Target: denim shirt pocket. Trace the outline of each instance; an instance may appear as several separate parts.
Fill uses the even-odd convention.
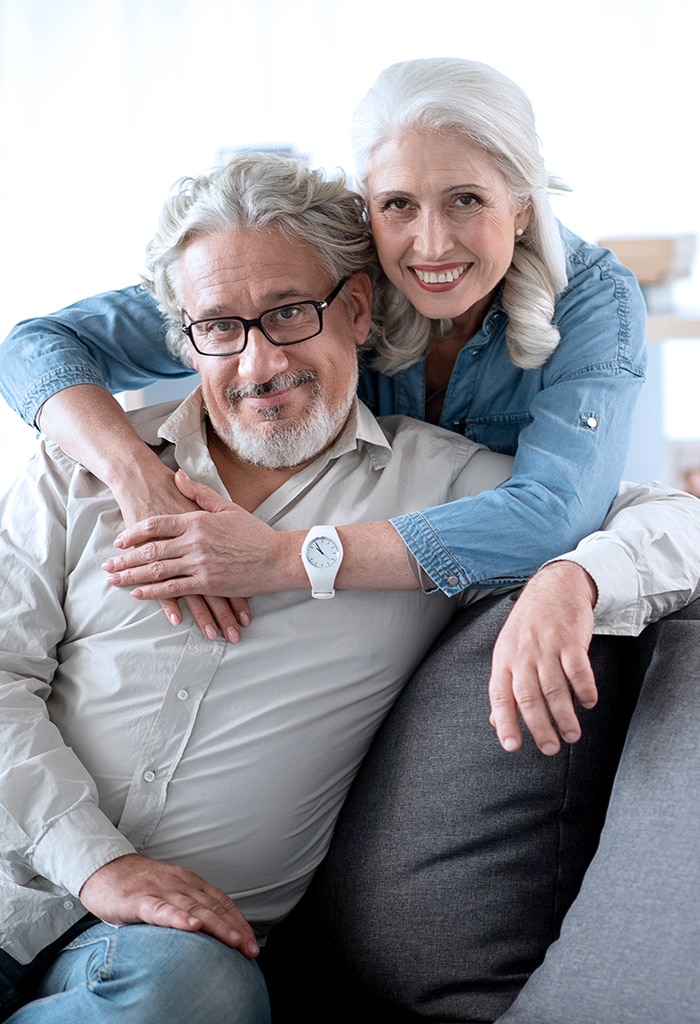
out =
[[[528,411],[521,412],[469,418],[464,423],[463,433],[469,439],[484,445],[495,452],[513,455],[518,447],[518,440],[522,430],[532,422],[532,417]]]

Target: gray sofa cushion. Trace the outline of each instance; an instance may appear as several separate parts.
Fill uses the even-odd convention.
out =
[[[334,1004],[334,1019],[359,1019],[371,1010],[382,1022],[424,1019],[447,1021],[492,1021],[509,1006],[554,939],[596,847],[634,695],[618,681],[618,645],[614,638],[596,638],[591,650],[601,694],[597,709],[583,713],[583,739],[551,759],[542,755],[528,738],[518,754],[503,753],[489,724],[487,687],[493,643],[512,605],[510,596],[485,600],[458,617],[407,686],[368,755],[341,816],[330,851],[309,897],[314,923],[314,955],[330,958],[324,972],[343,964],[344,973],[336,982],[342,1010]]]
[[[667,1024],[698,1024],[700,1020],[700,622],[669,619],[648,631],[655,639],[655,651],[629,731],[599,849],[586,876],[580,894],[564,921],[561,934],[510,1010],[501,1018],[502,1024],[633,1024],[643,1021]],[[686,613],[698,615],[698,605]]]

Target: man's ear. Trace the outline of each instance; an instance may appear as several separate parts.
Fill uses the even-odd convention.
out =
[[[366,340],[370,329],[372,305],[372,286],[368,273],[360,272],[353,276],[348,283],[349,293],[349,302],[354,314],[354,325],[355,343],[360,347]]]

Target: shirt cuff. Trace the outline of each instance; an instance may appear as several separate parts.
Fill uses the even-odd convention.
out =
[[[54,821],[36,845],[31,856],[31,863],[37,873],[76,896],[89,876],[101,867],[123,855],[137,852],[132,844],[116,828],[96,805],[83,804],[74,808]]]
[[[637,569],[628,549],[618,544],[613,536],[599,531],[580,542],[575,551],[567,553],[547,563],[567,560],[579,565],[592,576],[598,595],[594,609],[595,633],[634,635],[639,631],[639,582]]]

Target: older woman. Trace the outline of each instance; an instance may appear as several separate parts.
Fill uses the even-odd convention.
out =
[[[543,560],[595,527],[617,487],[626,459],[634,405],[644,376],[644,308],[634,279],[609,253],[583,242],[555,222],[546,191],[555,186],[542,164],[529,101],[514,84],[489,67],[467,61],[434,59],[405,62],[384,71],[356,111],[352,129],[358,173],[386,281],[383,288],[375,374],[364,376],[362,395],[377,412],[398,412],[425,418],[517,457],[512,478],[504,487],[474,503],[433,510],[395,522],[407,545],[438,585],[444,586],[447,558],[437,550],[453,553],[472,581],[488,584],[526,571],[531,558]]]
[[[565,551],[600,524],[620,482],[628,447],[634,405],[644,377],[644,306],[634,278],[610,253],[580,240],[556,223],[546,192],[553,184],[542,162],[530,103],[517,85],[486,65],[462,60],[427,59],[397,64],[384,71],[356,111],[352,129],[359,177],[384,274],[378,277],[374,325],[359,392],[377,414],[400,413],[427,419],[515,457],[513,477],[495,491],[380,523],[339,525],[346,554],[335,585],[342,588],[438,588],[451,596],[470,586],[491,587],[523,581],[546,560]],[[17,326],[0,350],[0,375],[8,401],[60,443],[111,486],[129,524],[151,515],[191,509],[162,464],[139,440],[103,384],[117,390],[142,386],[155,376],[178,377],[188,372],[166,348],[160,316],[147,292],[132,288],[86,300],[50,317]],[[140,586],[141,597],[192,596],[192,610],[203,629],[215,636],[217,623],[232,640],[239,634],[231,609],[219,597],[203,603],[196,594],[253,595],[267,589],[307,586],[298,558],[257,567],[254,578],[241,572],[237,534],[230,537],[231,559],[213,558],[200,548],[195,562],[187,519],[158,521],[153,535],[141,527],[123,538],[126,546],[160,535],[169,583],[144,586],[152,576],[138,547],[127,550],[108,566],[116,583]],[[245,603],[236,602],[239,623],[247,623]],[[168,601],[171,617],[181,613]]]

